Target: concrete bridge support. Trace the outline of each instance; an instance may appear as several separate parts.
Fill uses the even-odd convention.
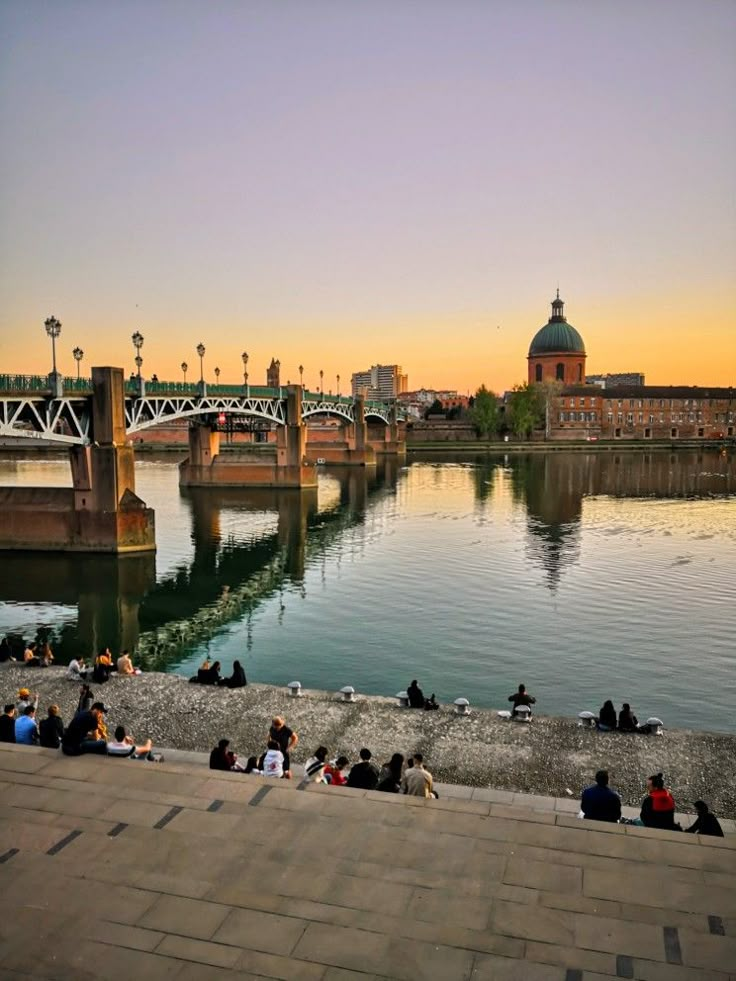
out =
[[[126,443],[123,370],[118,368],[102,367],[92,369],[93,390],[92,445],[72,447],[70,453],[73,488],[0,488],[0,502],[4,519],[0,533],[0,549],[122,553],[155,550],[154,514],[135,493],[134,448]]]
[[[346,424],[344,428],[345,438],[343,442],[322,442],[316,441],[306,445],[307,458],[313,462],[321,461],[327,464],[366,467],[376,467],[376,455],[373,447],[369,444],[367,427],[364,410],[364,401],[361,397],[357,397],[354,406],[354,422]]]
[[[389,425],[385,427],[382,438],[370,438],[369,443],[377,456],[393,456],[406,458],[406,449],[405,426],[399,423],[396,406],[392,404]]]
[[[210,423],[192,423],[189,433],[189,458],[180,465],[180,487],[203,487],[207,486],[238,487],[307,488],[317,486],[316,470],[306,457],[306,429],[301,416],[301,387],[293,385],[287,388],[286,424],[279,427],[277,434],[276,457],[264,459],[263,455],[242,453],[219,456],[220,433],[212,430]]]

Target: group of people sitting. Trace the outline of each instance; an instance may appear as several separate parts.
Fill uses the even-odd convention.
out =
[[[416,708],[428,710],[436,710],[440,708],[436,700],[433,692],[428,700],[426,699],[415,678],[407,689],[407,695],[410,708]]]
[[[305,781],[424,797],[437,797],[431,774],[424,766],[422,754],[415,753],[406,758],[397,752],[380,768],[374,763],[370,749],[362,748],[359,753],[359,759],[351,766],[347,756],[341,755],[331,759],[328,748],[320,745],[304,765]],[[229,739],[221,739],[211,753],[209,764],[211,769],[238,772],[276,778],[291,779],[290,753],[298,743],[298,735],[287,725],[281,716],[273,718],[267,737],[264,751],[258,756],[250,756],[244,764],[231,749]]]
[[[71,660],[67,669],[67,678],[72,681],[83,682],[90,680],[97,684],[104,684],[115,674],[122,676],[140,675],[142,672],[140,668],[133,665],[129,651],[125,649],[115,662],[109,647],[104,647],[93,660],[92,665],[88,665],[83,657],[76,657]]]
[[[649,726],[639,724],[637,719],[633,712],[629,703],[623,703],[622,708],[617,717],[615,708],[611,700],[606,700],[600,710],[596,722],[597,729],[606,732],[610,731],[629,732],[649,732]]]
[[[24,648],[21,660],[24,665],[31,667],[47,667],[52,665],[54,660],[53,652],[48,642],[39,643],[30,641]],[[20,660],[13,654],[13,649],[7,636],[0,641],[0,663]]]
[[[211,664],[206,658],[195,675],[189,679],[190,683],[231,688],[240,688],[248,685],[244,670],[239,660],[233,661],[233,669],[230,677],[221,677],[221,665],[218,660]]]
[[[62,750],[67,755],[80,755],[86,753],[104,754],[142,759],[157,760],[163,758],[154,755],[151,739],[138,745],[121,725],[114,730],[114,738],[110,738],[104,716],[109,711],[102,701],[92,701],[94,695],[87,685],[83,685],[76,712],[68,725],[64,726],[58,704],[48,705],[47,717],[38,722],[36,716],[38,705],[38,694],[32,696],[28,688],[20,688],[17,702],[6,704],[0,720],[0,741]]]
[[[622,818],[621,800],[620,795],[609,786],[609,775],[607,770],[599,770],[595,776],[595,783],[584,790],[581,799],[581,814],[585,819],[614,823],[622,823],[674,831],[683,831],[682,827],[675,819],[676,806],[672,794],[665,786],[662,772],[655,774],[647,779],[647,794],[642,803],[639,819]],[[716,816],[711,813],[706,802],[699,800],[693,803],[697,813],[697,820],[685,831],[707,835],[723,837],[723,832]]]

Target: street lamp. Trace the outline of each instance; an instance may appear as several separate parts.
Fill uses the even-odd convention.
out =
[[[186,384],[186,376],[188,368],[188,364],[186,362],[182,362],[180,367],[183,373],[183,376],[184,384]]]
[[[47,334],[52,339],[52,373],[49,380],[52,393],[55,398],[60,398],[63,393],[63,389],[60,377],[57,373],[55,351],[55,342],[60,334],[61,328],[61,324],[53,315],[45,320],[44,324]]]
[[[303,387],[303,373],[304,369],[303,365],[300,364],[298,367],[300,378],[300,387],[304,388]]]
[[[200,342],[197,346],[196,351],[200,359],[200,381],[203,385],[204,382],[203,371],[203,360],[206,350],[204,345]]]
[[[74,358],[77,363],[77,379],[79,382],[80,376],[80,363],[83,358],[84,354],[83,350],[78,346],[74,348],[72,353]]]
[[[248,353],[244,351],[241,356],[244,368],[244,385],[247,396],[248,384],[248,372],[247,368],[249,359]]]
[[[136,354],[135,363],[137,367],[137,376],[140,381],[141,374],[142,358],[140,354],[140,350],[142,347],[144,342],[144,338],[140,332],[136,331],[131,338],[132,342],[137,353]]]
[[[337,384],[336,387],[337,396],[339,399],[340,395],[340,376],[341,375],[337,374],[336,379]]]
[[[219,367],[215,367],[214,371],[216,378],[216,384],[219,384],[220,369]]]
[[[323,397],[323,377],[324,373],[321,369],[319,373],[320,379],[320,397]]]

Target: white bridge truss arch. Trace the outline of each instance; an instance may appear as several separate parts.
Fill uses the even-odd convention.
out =
[[[28,438],[69,445],[83,445],[91,442],[91,396],[79,395],[56,399],[40,394],[0,394],[0,438]],[[141,398],[130,396],[125,397],[126,434],[131,435],[156,426],[177,420],[221,413],[259,418],[281,426],[286,424],[287,398],[238,395],[193,395],[152,395]],[[336,416],[350,423],[355,421],[354,403],[321,398],[305,398],[302,402],[302,419],[324,415]],[[365,420],[378,419],[388,426],[391,422],[391,408],[387,405],[366,404],[364,410]]]

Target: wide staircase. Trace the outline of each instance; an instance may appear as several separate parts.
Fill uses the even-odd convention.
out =
[[[607,978],[636,978],[648,981],[736,978],[736,836],[717,839],[579,821],[573,815],[487,801],[443,798],[436,801],[210,771],[195,763],[151,763],[96,757],[67,758],[53,751],[0,744],[0,876],[5,914],[0,918],[0,978],[95,979],[282,979],[288,981],[371,981],[375,979],[462,981],[602,981]]]

